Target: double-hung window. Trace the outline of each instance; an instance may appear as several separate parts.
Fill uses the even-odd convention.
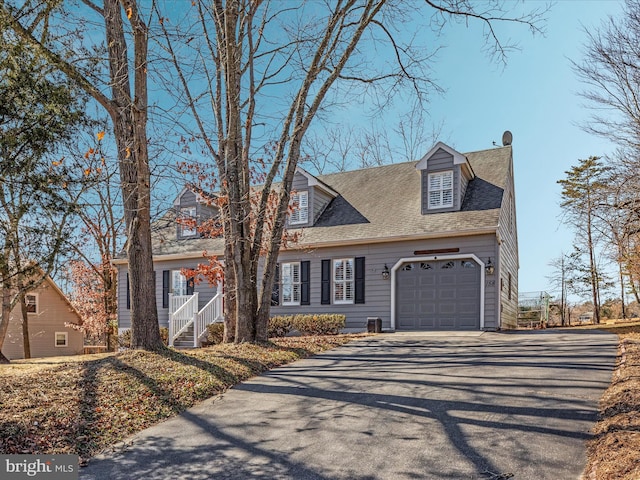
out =
[[[196,220],[197,211],[195,205],[190,207],[184,207],[180,209],[180,215],[182,220],[188,220],[189,224],[180,223],[181,232],[181,236],[186,237],[196,236],[197,232],[196,227],[192,222]]]
[[[349,258],[347,259],[337,259],[333,261],[333,276],[334,298],[334,303],[353,303],[354,301],[355,286],[354,263],[354,258]]]
[[[38,298],[36,294],[28,294],[26,295],[25,296],[25,301],[27,312],[28,313],[36,314],[38,311]]]
[[[55,332],[55,347],[66,347],[69,345],[68,342],[68,333],[66,332]]]
[[[453,206],[453,171],[446,171],[442,172],[430,173],[428,176],[428,209],[449,208]]]
[[[301,279],[300,262],[294,263],[285,263],[281,264],[281,277],[282,299],[282,305],[300,305],[301,295]]]
[[[292,211],[290,215],[289,221],[290,225],[302,224],[306,224],[308,221],[308,193],[309,192],[305,191],[298,192],[292,193],[291,197],[291,201]]]

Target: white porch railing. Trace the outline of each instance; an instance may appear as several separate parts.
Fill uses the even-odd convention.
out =
[[[198,311],[198,292],[196,292],[192,295],[188,296],[172,296],[170,293],[170,308],[176,305],[180,305],[176,310],[169,314],[169,345],[173,346],[174,341],[193,323],[194,317]]]
[[[187,296],[177,296],[169,295],[169,345],[173,346],[176,339],[193,324],[194,335],[193,346],[197,347],[201,338],[206,332],[206,327],[210,324],[223,321],[223,295],[220,288],[217,293],[205,306],[202,310],[198,311],[198,292]]]
[[[201,338],[207,332],[207,326],[214,323],[223,321],[222,302],[222,293],[218,292],[207,304],[205,307],[196,314],[196,318],[194,326],[194,347],[197,347]]]
[[[193,295],[174,295],[169,292],[169,314],[176,312],[188,301],[192,299]]]

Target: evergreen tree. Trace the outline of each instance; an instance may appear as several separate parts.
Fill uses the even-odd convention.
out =
[[[597,253],[598,232],[596,226],[598,220],[597,209],[602,205],[601,195],[605,186],[603,182],[604,175],[607,171],[607,167],[602,164],[600,157],[592,156],[587,159],[579,161],[578,165],[565,172],[567,178],[557,181],[563,187],[561,192],[563,213],[563,221],[574,228],[576,235],[575,245],[577,252],[588,256],[587,273],[583,281],[590,287],[594,308],[594,318],[596,323],[600,323],[600,288],[603,281],[601,273],[598,268]]]
[[[83,172],[74,160],[62,157],[61,146],[73,140],[79,126],[86,123],[83,101],[66,82],[47,67],[46,63],[24,44],[18,42],[4,30],[0,37],[0,289],[2,296],[2,306],[0,316],[0,350],[6,337],[11,311],[22,303],[25,356],[29,357],[28,344],[29,337],[26,310],[24,303],[25,294],[39,285],[52,271],[69,233],[71,217],[78,207],[77,200],[83,181]],[[0,363],[8,361],[0,351]]]

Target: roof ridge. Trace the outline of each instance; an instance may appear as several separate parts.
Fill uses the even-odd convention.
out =
[[[417,164],[420,160],[408,160],[410,161],[394,162],[381,165],[377,165],[353,169],[354,170],[346,170],[320,174],[312,174],[319,179],[329,177],[327,176],[339,175],[358,172],[375,170],[377,169],[412,164]],[[506,146],[493,146],[495,147],[480,150],[476,150],[468,152],[461,152],[463,156],[481,154],[486,152],[507,149],[512,149],[511,144]]]

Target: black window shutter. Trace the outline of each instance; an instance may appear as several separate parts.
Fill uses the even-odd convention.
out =
[[[194,282],[194,278],[191,278],[187,280],[187,285],[186,294],[189,295],[193,295],[194,293],[195,286]]]
[[[168,308],[169,306],[170,278],[170,270],[163,270],[162,275],[163,279],[162,290],[162,308]]]
[[[127,271],[126,278],[126,308],[129,309],[131,308],[130,293],[129,274]]]
[[[331,303],[331,260],[326,259],[321,261],[321,304],[325,305]]]
[[[301,261],[301,305],[310,305],[310,261]]]
[[[278,262],[275,269],[275,277],[273,285],[271,301],[271,306],[279,306],[279,293],[280,271],[280,265]]]
[[[355,304],[365,304],[365,257],[355,257]]]

